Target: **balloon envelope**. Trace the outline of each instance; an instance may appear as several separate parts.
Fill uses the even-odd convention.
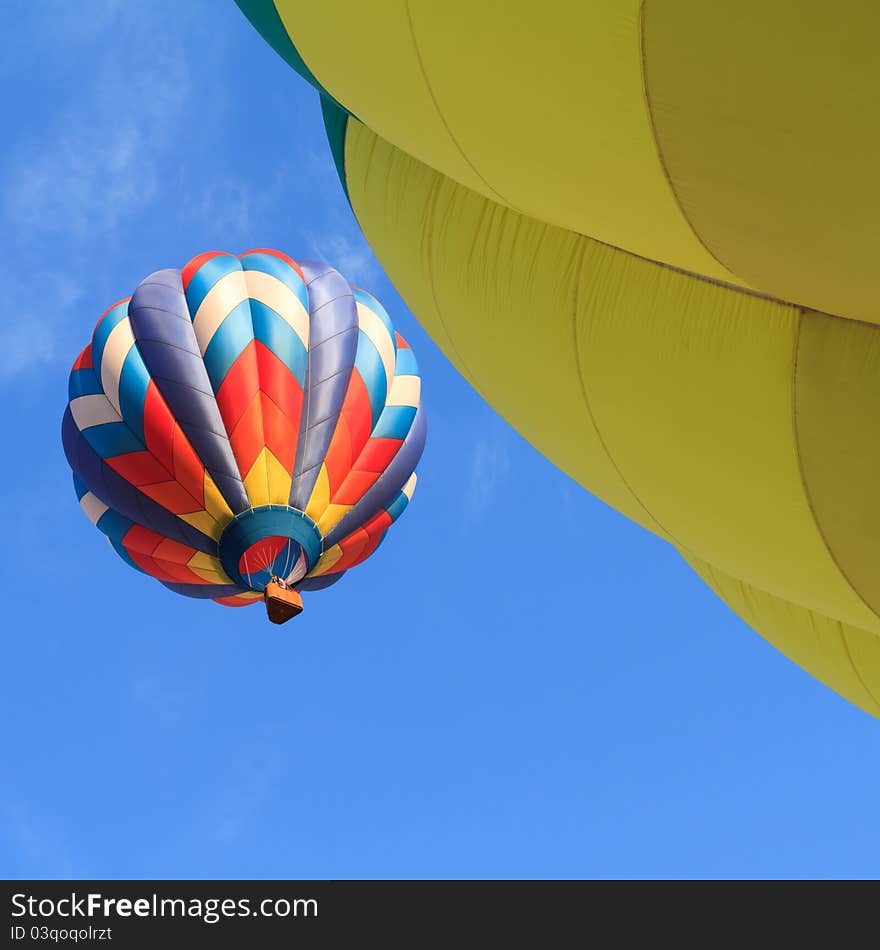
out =
[[[281,252],[262,249],[239,256],[207,252],[180,269],[161,270],[147,277],[131,296],[105,311],[70,374],[69,401],[62,424],[64,446],[82,508],[124,560],[178,593],[239,607],[257,601],[273,575],[295,590],[321,590],[371,555],[411,499],[426,432],[417,361],[379,302],[322,262],[294,262]]]
[[[535,446],[599,497],[678,548],[688,562],[747,622],[814,675],[867,711],[880,714],[880,499],[875,480],[880,467],[880,298],[877,279],[880,209],[875,9],[866,3],[832,14],[823,2],[745,0],[733,6],[696,1],[588,0],[548,10],[520,0],[499,4],[465,2],[388,4],[239,0],[239,6],[288,63],[321,91],[328,134],[346,194],[366,236],[411,308],[462,373]]]

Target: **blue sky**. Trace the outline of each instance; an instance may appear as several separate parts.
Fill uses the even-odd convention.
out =
[[[22,2],[4,7],[8,41],[2,62],[4,147],[0,152],[0,269],[5,305],[0,327],[0,444],[3,448],[3,617],[0,641],[0,875],[15,877],[410,877],[875,876],[879,843],[880,732],[877,723],[801,672],[731,614],[668,547],[591,497],[535,452],[468,387],[420,328],[362,239],[335,178],[315,93],[263,44],[232,2]],[[179,598],[122,564],[77,506],[59,437],[68,369],[101,312],[159,267],[180,266],[203,249],[241,250],[273,245],[298,258],[321,257],[380,298],[419,356],[431,428],[414,501],[376,556],[331,590],[307,597],[305,615],[283,629],[270,626],[259,609],[229,610]]]

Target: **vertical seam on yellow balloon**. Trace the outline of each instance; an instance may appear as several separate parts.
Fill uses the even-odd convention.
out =
[[[644,100],[650,132],[660,166],[673,198],[675,204],[687,225],[700,245],[717,264],[733,276],[736,276],[734,271],[710,248],[696,228],[686,211],[677,193],[665,159],[654,119],[652,104],[648,81],[646,29],[645,30],[647,0],[641,0],[638,15],[638,33],[640,49],[639,57]]]
[[[485,179],[469,158],[453,133],[446,119],[441,110],[425,68],[414,27],[409,0],[405,4],[409,31],[413,42],[413,46],[417,61],[429,95],[439,118],[449,138],[467,165],[487,188],[494,195],[505,205],[518,210]]]
[[[573,300],[572,331],[572,342],[580,389],[586,410],[595,430],[598,440],[610,463],[635,502],[649,518],[666,536],[673,544],[687,550],[649,511],[628,481],[613,457],[603,436],[589,398],[581,356],[578,333],[581,276],[589,238],[581,237],[575,273],[575,282]]]
[[[821,540],[830,558],[849,587],[871,614],[880,619],[880,615],[865,599],[847,574],[837,558],[823,530],[812,501],[802,461],[799,438],[799,426],[797,406],[797,388],[799,348],[801,332],[801,325],[805,315],[805,309],[799,307],[793,345],[791,392],[792,422],[794,446],[799,479],[811,517]]]
[[[838,620],[837,625],[844,650],[857,679],[878,710],[880,710],[880,703],[862,676],[860,671],[853,658],[846,635],[844,624]]]
[[[438,318],[468,381],[479,391],[474,375],[461,354],[447,326],[442,313],[436,291],[434,276],[433,256],[434,252],[433,226],[440,189],[443,183],[443,177],[435,173],[428,204],[425,223],[426,255],[429,283],[432,298]]]

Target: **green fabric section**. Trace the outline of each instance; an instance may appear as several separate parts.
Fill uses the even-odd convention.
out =
[[[346,133],[348,124],[349,114],[343,109],[331,98],[322,93],[321,98],[322,114],[329,145],[340,182],[351,207],[351,203],[345,172],[345,163],[344,154]]]

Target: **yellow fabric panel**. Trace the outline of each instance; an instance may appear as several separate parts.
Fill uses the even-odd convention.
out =
[[[436,164],[457,180],[487,194],[492,192],[469,165],[444,126],[422,73],[417,52],[413,44],[406,4],[395,0],[326,0],[320,3],[305,3],[300,0],[274,0],[279,15],[300,56],[325,89],[347,108],[386,138],[395,141],[404,133],[410,150],[427,162]]]
[[[219,559],[203,552],[196,552],[187,563],[188,568],[210,583],[215,584],[233,584],[223,569]]]
[[[325,462],[322,463],[306,508],[306,513],[311,519],[317,523],[329,504],[330,497],[329,484],[329,478]]]
[[[329,533],[353,507],[352,505],[344,504],[329,504],[316,522],[318,529],[325,538]]]
[[[526,218],[458,185],[389,145],[359,123],[350,122],[346,142],[347,180],[353,207],[368,240],[381,256],[384,267],[422,323],[455,364],[503,416],[515,423],[519,432],[563,470],[628,517],[660,534],[660,530],[635,500],[608,457],[594,425],[582,391],[575,351],[574,315],[578,273],[586,239]]]
[[[839,571],[817,527],[801,479],[793,418],[794,359],[800,310],[682,274],[592,242],[583,261],[577,343],[594,417],[610,454],[644,506],[678,544],[732,574],[775,594],[851,623],[880,631],[880,620],[862,602]]]
[[[217,521],[207,510],[202,510],[197,512],[187,513],[178,515],[179,518],[213,539],[218,540],[226,524]]]
[[[350,125],[346,149],[349,190],[357,217],[393,280],[430,332],[453,341],[451,349],[482,393],[532,443],[586,487],[624,513],[730,573],[773,593],[866,629],[880,631],[880,621],[843,577],[816,525],[801,478],[794,422],[794,359],[800,315],[799,309],[690,276],[517,214],[463,188],[405,156],[358,124]]]
[[[645,12],[646,82],[660,148],[681,205],[699,235],[721,261],[756,288],[819,310],[880,323],[880,296],[877,292],[877,249],[880,244],[880,190],[877,186],[880,124],[877,120],[880,74],[877,67],[877,4],[864,2],[835,7],[824,0],[739,0],[733,5],[694,0],[646,1]]]
[[[640,0],[619,0],[563,5],[555,10],[518,0],[501,4],[468,0],[384,0],[367,4],[359,0],[330,0],[320,3],[278,0],[278,11],[303,60],[328,91],[384,139],[468,187],[531,216],[674,265],[727,281],[740,281],[705,250],[680,211],[656,151],[641,73]]]
[[[333,567],[341,558],[343,553],[339,544],[335,544],[330,548],[324,551],[315,567],[307,576],[312,577],[321,575],[330,572]]]
[[[874,611],[880,610],[880,456],[878,425],[880,418],[880,327],[806,311],[802,321],[798,351],[795,399],[797,428],[804,482],[818,523],[843,573]]]
[[[265,450],[267,475],[270,504],[287,505],[289,501],[292,477],[275,455],[266,446]]]
[[[233,518],[232,512],[207,470],[204,474],[203,486],[205,502],[205,508],[214,519],[223,527]]]
[[[270,504],[271,500],[269,490],[269,478],[267,457],[268,449],[264,446],[260,451],[243,480],[245,491],[252,507]]]
[[[686,553],[681,552],[701,578],[752,628],[802,668],[848,700],[875,717],[880,717],[880,637],[862,629],[836,621],[744,583]]]

